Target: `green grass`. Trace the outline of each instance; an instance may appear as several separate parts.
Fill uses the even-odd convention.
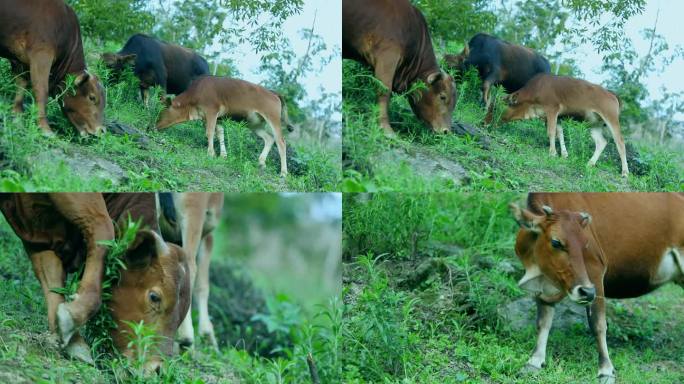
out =
[[[179,124],[163,131],[154,131],[154,125],[162,106],[156,92],[150,96],[150,107],[146,109],[140,101],[136,78],[129,73],[122,83],[107,85],[106,122],[116,122],[130,126],[141,132],[148,139],[142,144],[131,137],[107,134],[99,138],[80,138],[61,112],[55,99],[51,99],[48,106],[48,120],[58,135],[52,138],[43,137],[36,123],[36,107],[28,102],[26,112],[21,116],[15,116],[11,110],[15,87],[7,60],[0,60],[0,169],[0,190],[13,191],[100,191],[104,190],[129,191],[183,190],[262,191],[334,191],[341,178],[339,148],[331,144],[320,145],[304,139],[288,140],[288,162],[290,174],[285,180],[279,176],[280,164],[275,145],[271,151],[265,171],[257,165],[257,158],[263,146],[262,141],[243,124],[227,120],[223,122],[226,134],[227,158],[209,158],[206,153],[207,144],[203,122],[199,121]],[[107,83],[108,74],[100,62],[93,59],[88,68]],[[32,100],[32,92],[26,92],[27,100]]]
[[[376,91],[378,87],[370,71],[356,62],[345,60],[343,64],[343,159],[344,175],[342,189],[347,192],[378,191],[396,191],[419,192],[458,190],[470,191],[533,190],[556,191],[655,191],[684,189],[684,146],[680,143],[655,144],[626,138],[629,164],[632,173],[627,180],[621,177],[619,158],[610,134],[604,129],[604,136],[609,143],[594,169],[586,166],[595,148],[586,124],[562,120],[569,158],[553,158],[548,155],[548,141],[544,123],[540,120],[519,121],[493,127],[484,127],[485,110],[480,104],[480,82],[474,72],[470,72],[457,82],[459,97],[454,114],[454,121],[472,125],[480,129],[489,140],[489,147],[485,148],[473,138],[454,135],[436,136],[414,116],[407,102],[407,95],[393,95],[390,105],[390,118],[393,127],[399,134],[397,138],[385,138],[377,122]],[[421,168],[411,161],[417,156],[461,165],[465,173],[455,179],[438,174],[442,165],[426,165],[429,169]],[[502,92],[496,92],[497,105],[501,105]],[[399,158],[387,157],[387,153],[404,154]]]
[[[439,193],[435,194],[398,194],[346,195],[344,203],[344,291],[345,313],[343,328],[345,339],[343,358],[345,364],[344,383],[595,383],[598,367],[595,341],[584,320],[567,327],[552,330],[547,351],[547,365],[537,376],[522,376],[518,373],[532,353],[536,337],[533,304],[522,307],[529,319],[521,328],[515,327],[503,311],[510,303],[527,296],[516,285],[524,271],[513,250],[517,226],[508,213],[507,204],[512,201],[522,201],[525,196],[513,193],[496,194],[478,193]],[[684,380],[681,357],[684,353],[684,330],[681,317],[675,315],[684,309],[684,293],[678,286],[670,285],[638,299],[608,301],[608,347],[620,383],[678,383]],[[556,314],[556,324],[564,316]]]
[[[166,357],[161,375],[144,377],[140,374],[145,362],[144,356],[132,362],[119,359],[112,355],[95,353],[101,349],[92,343],[93,356],[97,356],[97,367],[69,359],[62,354],[54,335],[49,334],[44,299],[38,280],[33,273],[30,261],[20,241],[13,233],[4,219],[0,216],[0,382],[25,383],[53,383],[76,382],[99,383],[235,383],[295,383],[311,381],[306,358],[309,353],[314,357],[322,383],[334,382],[342,370],[339,352],[342,342],[341,327],[342,305],[334,298],[309,310],[307,306],[278,292],[263,291],[259,297],[268,302],[268,308],[250,315],[250,324],[244,332],[249,335],[258,333],[264,344],[270,346],[269,353],[261,355],[252,350],[247,351],[239,340],[221,340],[220,352],[215,352],[199,340],[195,352]],[[212,298],[210,312],[216,329],[232,329],[236,324],[225,314],[231,312],[226,297],[235,293],[212,283]],[[156,336],[142,324],[133,324],[134,333],[130,344],[141,351],[154,349]],[[85,328],[102,345],[101,325],[106,324],[100,311]],[[229,270],[226,259],[216,257],[212,262],[212,273],[219,274]],[[248,274],[243,270],[235,275],[216,276],[218,280],[239,277],[244,287]]]

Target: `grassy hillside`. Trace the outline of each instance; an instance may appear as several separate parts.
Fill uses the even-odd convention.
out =
[[[516,225],[508,212],[507,203],[525,198],[517,194],[467,194],[403,194],[346,195],[344,203],[344,285],[345,382],[356,383],[593,383],[598,369],[595,342],[586,322],[583,308],[564,302],[558,306],[547,350],[547,366],[534,377],[519,374],[533,350],[535,342],[534,304],[516,285],[524,271],[513,250]],[[608,300],[608,347],[620,383],[678,383],[684,380],[681,358],[684,353],[684,320],[678,315],[684,308],[684,292],[678,286],[670,285],[642,298],[627,300]]]
[[[329,382],[341,372],[337,349],[341,342],[341,305],[334,299],[319,300],[317,305],[307,304],[284,289],[272,290],[256,284],[250,272],[231,256],[215,255],[212,261],[210,310],[221,352],[215,352],[200,342],[195,351],[167,358],[160,376],[143,377],[138,371],[146,359],[131,363],[102,356],[96,359],[97,367],[71,360],[62,355],[56,341],[47,330],[47,318],[43,295],[28,258],[20,242],[0,214],[0,382],[7,383],[147,383],[298,383],[311,381],[306,355],[312,354],[322,382]],[[130,341],[152,349],[155,345],[143,331]],[[221,250],[227,248],[221,242],[217,248]],[[318,290],[315,295],[321,296],[324,290]],[[299,281],[320,281],[310,278]]]
[[[487,191],[507,190],[582,191],[682,190],[684,186],[684,145],[673,143],[664,146],[626,138],[630,176],[627,180],[620,176],[620,164],[616,149],[608,131],[604,129],[608,144],[595,168],[588,168],[586,164],[594,151],[594,144],[587,126],[583,123],[562,120],[569,158],[553,158],[548,155],[548,140],[544,123],[538,119],[484,127],[485,110],[480,103],[480,79],[472,72],[457,81],[458,98],[453,118],[455,122],[468,124],[477,128],[482,136],[477,138],[456,135],[436,136],[415,117],[409,107],[406,95],[393,95],[390,107],[390,120],[394,129],[399,133],[398,138],[386,139],[377,123],[376,90],[382,89],[370,71],[357,63],[347,60],[344,62],[343,101],[343,161],[344,173],[343,190],[351,192],[374,191],[442,191],[446,190]],[[498,92],[499,107],[502,92]]]
[[[227,120],[223,122],[226,134],[227,158],[209,158],[206,154],[207,143],[203,122],[199,121],[180,124],[163,131],[154,130],[155,123],[162,106],[156,94],[152,96],[149,108],[144,106],[140,100],[136,78],[130,74],[120,84],[110,84],[106,87],[107,99],[105,117],[111,132],[113,123],[134,128],[129,134],[117,135],[110,133],[98,138],[80,138],[61,112],[55,99],[51,99],[48,108],[48,120],[58,135],[52,138],[43,137],[35,123],[36,107],[29,101],[25,113],[17,118],[11,111],[15,87],[7,60],[0,60],[0,190],[21,191],[46,191],[51,190],[74,191],[112,190],[125,191],[190,190],[253,191],[317,191],[334,190],[340,179],[340,147],[334,141],[324,145],[297,138],[297,131],[289,138],[287,132],[289,176],[284,179],[279,176],[280,163],[275,145],[269,156],[266,169],[262,171],[256,163],[264,143],[244,125]],[[107,83],[109,75],[98,60],[100,48],[87,49],[90,70]],[[28,91],[26,100],[32,100],[32,94]]]

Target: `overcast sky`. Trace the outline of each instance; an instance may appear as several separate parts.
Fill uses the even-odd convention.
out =
[[[320,35],[326,44],[328,50],[326,56],[334,49],[341,47],[341,0],[305,0],[302,12],[286,20],[283,27],[283,33],[290,39],[294,52],[301,58],[306,52],[308,41],[300,38],[299,30],[311,28],[312,22],[316,13],[316,22],[314,33]],[[341,94],[341,53],[330,62],[321,73],[311,74],[302,80],[310,99],[317,99],[320,95],[319,89],[322,85],[326,92],[337,92]],[[240,55],[231,55],[242,75],[243,79],[258,83],[266,77],[258,72],[260,56],[247,46],[237,50]]]
[[[644,39],[641,33],[644,29],[653,27],[658,9],[660,10],[656,32],[664,37],[667,42],[671,53],[678,46],[684,46],[684,27],[682,18],[684,14],[684,0],[648,0],[643,13],[632,17],[625,26],[625,34],[632,39],[635,49],[640,56],[645,55],[649,48],[649,40]],[[684,91],[684,76],[682,72],[684,61],[680,58],[670,64],[668,68],[661,74],[652,74],[646,78],[645,83],[651,96],[657,99],[661,93],[659,89],[663,86],[670,92]],[[576,52],[575,56],[587,80],[598,83],[603,82],[607,77],[600,72],[602,56],[596,52],[592,46],[588,44],[580,47]],[[684,120],[684,116],[678,115],[677,120]]]

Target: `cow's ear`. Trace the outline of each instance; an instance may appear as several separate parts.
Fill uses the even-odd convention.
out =
[[[137,57],[137,54],[130,54],[126,55],[122,55],[119,57],[120,63],[121,61],[124,65],[133,64],[134,64]]]
[[[542,229],[538,226],[545,218],[545,216],[537,215],[529,211],[530,210],[520,208],[516,203],[510,203],[509,206],[510,210],[516,221],[520,226],[523,229],[529,230],[533,232],[540,233]]]
[[[443,78],[445,74],[444,73],[440,71],[441,72],[435,72],[431,74],[427,77],[427,83],[430,85],[432,85]]]
[[[79,87],[90,79],[90,75],[91,76],[87,70],[84,70],[83,73],[79,74],[76,78],[74,82],[75,87]]]
[[[125,259],[127,267],[134,269],[147,267],[152,263],[154,259],[169,252],[168,247],[160,235],[151,230],[143,229],[144,230],[139,230],[134,241],[129,247],[126,253]]]
[[[585,212],[580,212],[579,215],[579,222],[582,228],[586,228],[592,221],[592,216],[589,214]]]
[[[518,281],[518,286],[524,290],[532,293],[536,293],[541,292],[543,275],[540,269],[537,264],[525,265],[525,275]]]
[[[113,66],[117,63],[117,59],[119,55],[115,53],[108,52],[102,54],[101,57],[106,66]]]
[[[470,55],[469,45],[467,41],[464,45],[464,48],[462,52],[462,55],[466,58]]]

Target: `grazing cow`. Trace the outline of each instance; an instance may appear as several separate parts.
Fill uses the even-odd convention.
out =
[[[194,81],[187,90],[172,100],[168,100],[167,107],[160,115],[156,128],[161,129],[190,120],[204,119],[208,144],[208,155],[214,158],[214,132],[217,131],[220,145],[220,157],[227,157],[226,151],[223,127],[216,122],[218,118],[225,116],[238,121],[246,121],[248,125],[264,142],[264,147],[259,157],[258,162],[261,167],[265,167],[266,158],[275,141],[280,156],[281,176],[287,176],[286,146],[282,131],[281,123],[284,123],[289,131],[294,130],[289,121],[285,100],[281,95],[255,84],[243,80],[212,76],[203,76]],[[271,128],[271,134],[265,128],[265,124]]]
[[[549,144],[549,152],[551,156],[556,156],[555,138],[558,137],[563,158],[568,156],[562,127],[556,124],[558,117],[565,115],[595,123],[597,114],[609,128],[621,159],[622,169],[622,175],[626,177],[629,173],[626,157],[626,150],[620,127],[619,117],[620,109],[620,102],[616,95],[598,85],[579,79],[563,76],[540,74],[531,79],[523,88],[508,96],[509,105],[502,118],[502,122],[539,117],[545,115]],[[595,151],[588,164],[593,167],[607,144],[600,128],[593,128],[591,135],[595,143]],[[489,110],[486,122],[491,121],[492,114]]]
[[[118,53],[105,53],[101,56],[105,64],[113,73],[114,77],[118,78],[123,69],[128,65],[133,65],[134,74],[140,79],[140,87],[141,97],[147,106],[149,95],[149,88],[158,85],[162,87],[167,94],[177,95],[185,91],[194,79],[200,76],[209,74],[209,66],[205,59],[190,49],[162,41],[153,37],[142,34],[134,34]]]
[[[213,328],[208,312],[209,282],[209,268],[213,242],[213,237],[212,233],[221,219],[224,199],[223,193],[159,193],[159,223],[164,239],[182,246],[189,262],[191,287],[198,304],[199,312],[199,330],[200,336],[208,338],[214,349],[218,351],[218,347]],[[192,322],[190,305],[178,332],[179,345],[184,348],[190,348],[194,342],[194,331]]]
[[[136,351],[129,346],[131,331],[127,323],[143,321],[161,336],[158,346],[160,353],[169,354],[173,352],[173,337],[188,309],[190,292],[189,266],[183,250],[176,245],[164,242],[158,232],[155,194],[56,193],[52,194],[0,194],[0,209],[18,237],[22,240],[43,290],[47,306],[49,330],[58,335],[61,345],[70,356],[92,363],[90,349],[78,331],[98,309],[101,303],[102,279],[107,248],[100,241],[115,239],[114,219],[118,228],[124,228],[128,217],[143,224],[124,256],[126,269],[122,270],[119,282],[113,289],[109,308],[118,326],[110,331],[116,347],[129,358],[135,358]],[[83,275],[72,301],[65,303],[64,297],[52,290],[64,287],[66,273],[78,272],[83,267]],[[144,366],[147,371],[157,371],[161,364],[161,357],[154,351]]]
[[[476,67],[482,80],[482,97],[488,111],[490,103],[490,90],[491,86],[500,84],[510,93],[517,91],[536,75],[540,73],[550,73],[550,65],[547,59],[530,48],[513,44],[483,33],[477,33],[465,46],[463,51],[458,55],[444,55],[448,67],[455,69],[462,73],[472,66]]]
[[[456,100],[456,93],[453,79],[439,68],[425,19],[421,12],[407,0],[343,0],[342,6],[343,14],[343,58],[349,58],[371,66],[376,76],[388,90],[378,95],[379,121],[387,136],[394,134],[389,122],[388,108],[391,92],[406,92],[416,81],[422,81],[427,87],[411,94],[409,101],[414,113],[432,128],[433,132],[444,133],[451,131],[452,115]]]
[[[553,318],[555,304],[567,296],[574,302],[586,306],[588,319],[597,341],[599,360],[599,378],[601,383],[614,383],[615,372],[609,357],[606,340],[605,298],[629,298],[643,295],[669,282],[676,282],[684,287],[684,194],[663,193],[535,193],[528,196],[527,210],[511,203],[511,210],[520,227],[516,240],[515,251],[526,271],[518,285],[536,296],[538,337],[535,350],[527,364],[526,371],[537,371],[545,364],[546,345]]]
[[[78,20],[73,10],[61,0],[0,0],[0,56],[10,60],[17,88],[14,103],[15,114],[23,112],[24,91],[30,79],[38,109],[38,123],[44,134],[53,135],[46,117],[46,106],[48,95],[58,94],[64,90],[66,75],[75,75],[74,89],[63,94],[61,107],[64,114],[71,122],[82,136],[89,134],[98,134],[105,131],[104,122],[105,92],[97,77],[87,72]]]

